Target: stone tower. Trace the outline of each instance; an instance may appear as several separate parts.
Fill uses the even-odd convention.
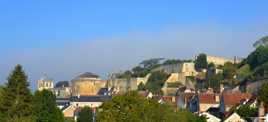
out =
[[[37,86],[39,91],[46,90],[44,89],[48,90],[52,90],[54,87],[54,85],[53,80],[48,78],[47,75],[44,75],[41,79],[37,81]]]

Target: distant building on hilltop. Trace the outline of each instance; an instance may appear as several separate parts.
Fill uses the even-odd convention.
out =
[[[47,75],[44,75],[41,79],[37,81],[37,87],[39,91],[46,90],[52,90],[54,88],[54,84],[52,79],[48,78]]]
[[[88,72],[87,72],[78,76],[71,81],[72,83],[72,96],[92,96],[97,95],[100,89],[106,87],[107,83],[107,81],[101,80],[99,76],[95,74]]]
[[[207,62],[209,63],[213,63],[217,66],[221,66],[219,65],[223,66],[225,63],[230,62],[234,64],[239,63],[243,60],[237,57],[235,57],[232,59],[222,57],[214,56],[207,55]]]

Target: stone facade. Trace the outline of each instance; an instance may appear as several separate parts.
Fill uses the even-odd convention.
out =
[[[37,87],[39,91],[46,90],[51,90],[55,87],[54,86],[53,80],[50,79],[46,76],[43,77],[39,80],[37,82]]]
[[[239,63],[242,61],[236,57],[232,59],[225,58],[223,57],[211,56],[207,55],[207,62],[209,63],[213,63],[217,66],[222,65],[222,66],[227,62],[235,63]]]
[[[116,93],[126,93],[128,91],[137,90],[138,88],[138,84],[137,82],[138,80],[135,78],[128,79],[124,78],[111,78],[113,79],[109,79],[108,82],[108,86],[109,88],[113,88],[114,89],[113,92]],[[143,82],[143,78],[142,80],[139,81],[141,82]]]
[[[97,95],[100,89],[106,87],[106,85],[107,81],[105,81],[101,80],[98,76],[94,75],[91,74],[93,73],[85,73],[77,77],[73,80],[72,81],[72,95],[75,96],[80,96],[78,95],[85,96],[92,96]]]

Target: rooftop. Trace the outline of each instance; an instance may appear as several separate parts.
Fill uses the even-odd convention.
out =
[[[110,96],[73,96],[69,99],[73,102],[104,102],[110,100],[111,100],[112,97]]]

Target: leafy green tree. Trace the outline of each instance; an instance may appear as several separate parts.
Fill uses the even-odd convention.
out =
[[[207,83],[209,83],[205,85],[207,86],[214,89],[217,93],[218,92],[220,91],[220,84],[223,79],[223,77],[222,73],[219,73],[214,75],[210,77],[209,78]]]
[[[201,71],[203,69],[207,69],[208,65],[207,58],[206,54],[202,53],[198,55],[195,61],[195,68],[197,71]]]
[[[82,108],[78,115],[78,117],[77,122],[93,122],[93,115],[92,111],[90,107],[85,107],[83,108]]]
[[[251,73],[250,66],[247,64],[246,64],[242,66],[238,69],[237,73],[238,77],[238,79],[243,80],[250,76],[252,72]]]
[[[118,78],[131,78],[133,74],[132,73],[132,72],[128,70],[118,76]]]
[[[182,62],[182,60],[178,59],[168,59],[170,60],[166,60],[163,64],[164,65],[177,64]]]
[[[162,91],[161,90],[165,83],[165,82],[169,76],[169,75],[164,72],[158,71],[157,72],[153,72],[150,76],[145,86],[145,88],[154,93],[162,93]]]
[[[258,109],[253,107],[250,107],[250,105],[243,105],[239,107],[236,111],[240,116],[246,119],[252,117],[256,117],[258,114]]]
[[[189,112],[183,110],[179,110],[175,108],[173,108],[169,105],[165,104],[160,104],[156,101],[144,98],[144,97],[138,95],[137,92],[129,92],[124,95],[118,96],[113,97],[111,101],[104,102],[104,103],[100,108],[98,111],[97,116],[97,121],[100,122],[194,122],[198,121],[203,122],[203,118],[196,116]]]
[[[265,63],[261,65],[256,68],[255,69],[253,72],[254,79],[259,79],[268,78],[268,62]]]
[[[132,76],[135,77],[145,77],[149,72],[149,70],[140,66],[137,66],[133,68],[132,71],[133,72]]]
[[[35,94],[34,99],[34,107],[36,119],[37,122],[64,122],[64,117],[61,111],[56,105],[56,100],[54,95],[51,91],[45,90],[41,91],[37,91]]]
[[[262,101],[263,102],[265,107],[267,108],[268,106],[268,83],[264,83],[259,90],[258,93],[257,97],[258,101]]]
[[[8,78],[8,81],[3,89],[2,98],[0,105],[0,112],[2,115],[0,115],[1,116],[2,116],[1,121],[8,121],[15,118],[18,120],[22,119],[23,118],[31,118],[33,114],[33,107],[32,102],[33,104],[33,98],[31,94],[30,90],[28,87],[27,77],[21,65],[16,65],[15,69],[12,71]]]
[[[141,82],[138,86],[138,90],[146,90],[145,84]]]
[[[149,70],[153,70],[151,69],[155,68],[160,65],[160,61],[164,59],[162,58],[154,58],[146,60],[145,60],[140,63],[140,65],[141,65],[145,68]]]
[[[236,71],[237,69],[235,65],[230,62],[228,62],[224,64],[223,69],[223,75],[224,79],[234,79],[235,74],[236,76]]]
[[[246,61],[248,65],[249,63],[251,70],[253,70],[257,67],[262,65],[263,64],[268,61],[268,47],[261,46],[259,47],[247,57]]]

